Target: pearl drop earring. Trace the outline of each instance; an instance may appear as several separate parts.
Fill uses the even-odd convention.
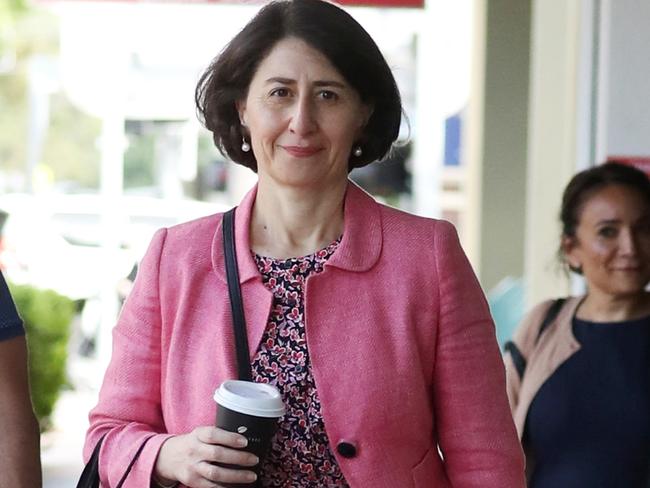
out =
[[[241,150],[244,152],[248,152],[252,149],[251,148],[250,144],[246,141],[245,137],[242,137],[242,139]]]
[[[353,151],[353,155],[356,157],[360,157],[363,153],[361,146],[356,146]]]

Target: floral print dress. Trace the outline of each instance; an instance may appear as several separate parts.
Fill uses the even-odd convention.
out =
[[[278,430],[273,440],[270,453],[262,466],[261,479],[263,486],[288,488],[311,487],[347,488],[348,486],[332,453],[324,426],[320,404],[309,358],[305,332],[304,309],[304,286],[308,276],[321,272],[325,263],[337,248],[340,242],[340,238],[327,247],[308,256],[285,259],[274,259],[253,254],[264,283],[274,294],[272,311],[258,351],[252,363],[253,381],[273,384],[280,390],[286,407],[286,413],[280,422]]]

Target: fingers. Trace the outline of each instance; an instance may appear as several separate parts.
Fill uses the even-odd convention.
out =
[[[201,448],[201,458],[206,461],[218,462],[218,463],[242,466],[256,466],[259,462],[259,458],[250,452],[234,449],[224,446],[208,444],[204,444]]]
[[[244,436],[213,427],[198,427],[194,432],[201,445],[200,454],[202,460],[230,464],[245,466],[255,466],[259,461],[256,455],[241,449],[246,446],[248,441]]]
[[[177,479],[186,486],[193,488],[212,488],[221,487],[219,483],[246,484],[252,483],[257,477],[254,472],[245,468],[255,466],[260,462],[257,456],[243,449],[247,444],[247,439],[243,436],[217,428],[208,426],[195,428],[191,433],[177,437],[179,445],[171,444],[171,439],[169,448],[176,447],[175,453],[169,456],[165,453],[166,458],[170,457],[179,465],[174,469],[175,477],[170,479]],[[160,475],[163,470],[157,466]],[[234,468],[223,467],[228,464]],[[167,461],[170,465],[173,461]]]
[[[202,476],[204,480],[211,484],[204,485],[207,488],[214,486],[214,482],[221,483],[229,483],[248,484],[253,482],[257,479],[257,475],[253,471],[245,470],[238,470],[226,468],[205,462],[197,464],[197,472]]]
[[[243,448],[247,446],[248,442],[246,437],[236,433],[231,432],[215,427],[197,427],[194,431],[200,441],[209,444],[216,444],[228,446],[235,448]]]
[[[218,466],[208,462],[202,461],[192,466],[180,479],[182,483],[191,488],[208,488],[223,487],[221,483],[244,484],[249,484],[253,482],[257,479],[257,475],[253,471],[233,469]]]

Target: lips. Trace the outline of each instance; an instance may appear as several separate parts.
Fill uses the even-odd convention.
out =
[[[312,146],[281,146],[284,150],[292,156],[296,157],[301,158],[309,157],[315,154],[321,150],[320,148]]]
[[[644,272],[646,269],[644,266],[640,265],[621,265],[619,266],[614,267],[611,269],[615,272],[627,274],[631,273],[635,274]]]

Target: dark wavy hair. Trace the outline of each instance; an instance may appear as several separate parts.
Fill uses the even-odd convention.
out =
[[[580,215],[586,201],[596,192],[608,186],[615,185],[621,185],[626,187],[631,191],[639,192],[650,210],[650,179],[644,172],[632,166],[615,161],[609,161],[603,164],[580,172],[574,175],[564,190],[560,214],[560,219],[562,226],[562,237],[575,238],[576,229],[579,223]],[[569,266],[572,272],[581,273],[581,270]],[[561,248],[559,254],[564,262],[564,254]]]
[[[374,108],[358,143],[364,151],[360,157],[350,154],[349,171],[385,157],[398,137],[402,113],[401,98],[393,75],[378,47],[362,26],[340,7],[323,0],[276,0],[265,5],[257,14],[230,42],[212,62],[200,78],[195,91],[195,99],[199,116],[206,128],[212,132],[215,144],[221,153],[238,163],[257,171],[257,162],[252,151],[242,152],[241,147],[243,134],[236,103],[246,97],[251,80],[261,62],[278,42],[288,37],[295,37],[302,40],[323,54],[358,93],[363,102]]]

